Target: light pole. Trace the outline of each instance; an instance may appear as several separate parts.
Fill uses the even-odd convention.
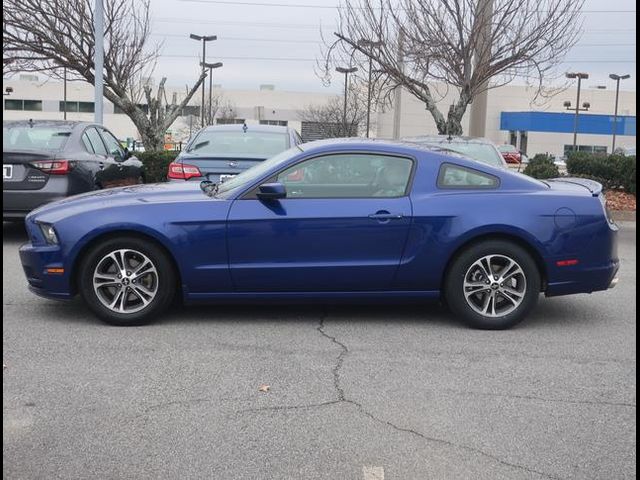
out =
[[[371,108],[372,86],[372,57],[370,54],[368,57],[368,77],[367,100],[367,106],[366,129],[366,137],[369,138],[370,134],[370,118]],[[377,41],[373,41],[366,39],[361,39],[357,42],[358,46],[371,49],[379,47],[382,45],[382,42]]]
[[[566,73],[566,78],[571,79],[578,78],[577,90],[577,94],[575,110],[574,124],[573,147],[573,151],[577,151],[577,140],[578,122],[579,112],[588,110],[590,106],[586,101],[583,105],[583,108],[580,108],[580,100],[581,84],[581,80],[590,78],[587,73]],[[571,110],[571,102],[564,102],[564,106],[569,110]]]
[[[63,113],[63,117],[65,121],[67,118],[67,70],[66,66],[64,67],[63,68],[63,106],[64,104]]]
[[[208,120],[207,122],[210,126],[213,122],[212,113],[212,90],[213,86],[212,79],[212,73],[213,69],[219,68],[223,66],[223,62],[209,63],[203,62],[203,66],[209,69],[209,93],[208,116]]]
[[[202,58],[201,62],[202,70],[202,75],[205,71],[204,63],[206,62],[206,42],[213,41],[217,39],[217,35],[203,36],[194,34],[190,34],[189,37],[197,41],[202,41]],[[203,81],[202,85],[201,114],[201,127],[204,127],[204,114],[205,92],[205,86]]]
[[[345,75],[344,88],[344,97],[343,120],[344,136],[348,136],[347,125],[347,108],[348,86],[348,76],[350,73],[354,73],[359,69],[356,67],[347,68],[345,67],[336,67],[336,71]]]
[[[614,118],[612,148],[612,153],[614,153],[615,147],[617,128],[618,105],[619,95],[619,91],[620,81],[630,78],[630,74],[620,75],[614,74],[610,74],[609,78],[616,81],[616,92],[615,101]]]
[[[95,40],[94,57],[94,123],[103,124],[103,109],[104,87],[104,9],[103,0],[95,0],[94,23]]]

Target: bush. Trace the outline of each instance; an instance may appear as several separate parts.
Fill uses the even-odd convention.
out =
[[[534,178],[541,179],[555,178],[560,176],[559,170],[552,157],[545,154],[536,154],[529,162],[526,167],[524,173]]]
[[[591,154],[581,152],[569,154],[567,162],[567,170],[570,175],[593,179],[602,183],[606,189],[623,190],[629,193],[636,194],[636,160],[635,156]]]
[[[163,182],[167,180],[166,176],[168,170],[168,166],[177,156],[181,152],[175,151],[146,151],[144,152],[134,152],[134,155],[144,164],[145,178],[145,183],[152,183]]]

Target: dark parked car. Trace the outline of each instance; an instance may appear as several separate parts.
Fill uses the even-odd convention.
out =
[[[101,125],[82,122],[46,120],[40,121],[3,121],[3,220],[22,219],[27,213],[43,204],[77,194],[103,188],[141,183],[143,179],[143,164],[129,154],[109,131]]]
[[[590,180],[565,178],[542,182],[521,174],[411,144],[355,139],[313,142],[289,149],[221,184],[186,182],[131,186],[89,194],[48,205],[29,215],[25,221],[31,242],[20,248],[21,261],[31,290],[48,298],[68,299],[79,293],[96,314],[111,324],[132,325],[157,319],[178,295],[187,303],[213,303],[227,301],[335,302],[344,300],[390,302],[444,298],[456,315],[477,328],[508,328],[523,319],[534,307],[541,292],[553,296],[603,291],[615,284],[619,262],[616,249],[617,227],[607,217],[601,185]]]
[[[198,132],[179,155],[174,162],[170,164],[167,176],[171,181],[180,180],[206,180],[215,183],[221,183],[233,177],[239,173],[265,160],[302,142],[300,135],[292,128],[282,126],[237,124],[208,126]]]
[[[493,166],[504,168],[508,168],[506,163],[502,156],[494,144],[487,139],[470,137],[437,135],[429,135],[427,136],[422,136],[405,138],[404,140],[409,142],[436,147],[458,153],[477,161]]]
[[[522,153],[514,146],[510,144],[498,145],[498,149],[507,163],[512,164],[518,164],[523,163]]]

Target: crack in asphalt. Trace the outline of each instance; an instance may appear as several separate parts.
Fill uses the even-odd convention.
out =
[[[316,329],[321,335],[340,347],[341,350],[332,369],[333,379],[333,384],[338,399],[321,403],[286,406],[262,407],[261,408],[240,410],[234,413],[282,411],[309,409],[342,404],[348,404],[356,407],[359,413],[380,424],[384,425],[402,433],[407,433],[427,441],[484,457],[504,466],[535,474],[539,476],[553,480],[562,480],[561,478],[523,465],[509,462],[489,453],[474,447],[456,443],[442,438],[432,437],[411,428],[402,427],[376,416],[365,408],[361,403],[347,397],[341,383],[340,371],[349,352],[347,345],[325,331],[325,321],[328,316],[326,308]]]

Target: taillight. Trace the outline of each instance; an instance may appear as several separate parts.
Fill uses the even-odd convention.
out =
[[[72,165],[70,161],[64,160],[47,160],[45,161],[40,161],[32,162],[31,166],[51,175],[65,175],[69,173],[72,169]]]
[[[202,175],[198,167],[191,165],[179,163],[170,163],[168,170],[168,178],[173,179],[178,179],[187,180],[194,177],[201,177]]]

